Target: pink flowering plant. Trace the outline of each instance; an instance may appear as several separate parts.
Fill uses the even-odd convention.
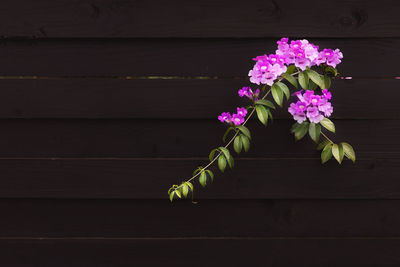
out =
[[[335,125],[329,118],[333,113],[331,85],[331,79],[337,77],[338,73],[336,67],[341,62],[343,55],[339,49],[322,49],[306,40],[293,40],[289,42],[288,38],[283,38],[277,42],[278,46],[275,54],[254,57],[255,65],[249,72],[250,82],[262,88],[244,87],[238,90],[238,95],[243,98],[248,98],[251,104],[247,107],[237,107],[236,113],[222,112],[217,119],[228,126],[223,138],[224,145],[212,150],[209,155],[209,163],[194,170],[192,177],[178,185],[173,185],[168,191],[170,200],[186,197],[191,194],[193,198],[193,180],[198,179],[200,185],[204,187],[214,180],[214,174],[209,168],[216,162],[220,171],[224,172],[227,167],[233,168],[234,160],[229,148],[232,143],[236,154],[249,151],[251,136],[250,131],[245,125],[253,114],[257,115],[259,121],[266,126],[268,121],[272,119],[272,110],[276,108],[274,102],[281,108],[285,99],[293,99],[289,106],[288,111],[296,122],[292,126],[291,131],[296,141],[301,139],[308,133],[309,137],[317,144],[317,149],[321,151],[321,160],[323,164],[333,157],[340,165],[345,157],[355,162],[356,157],[352,146],[345,142],[335,143],[328,136],[328,132],[335,133]],[[272,100],[266,99],[272,94]],[[230,140],[226,140],[230,134]],[[289,88],[293,88],[293,93]]]

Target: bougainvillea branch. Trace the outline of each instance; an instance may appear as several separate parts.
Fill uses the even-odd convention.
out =
[[[331,140],[324,131],[335,133],[335,125],[329,118],[333,112],[333,107],[331,103],[332,94],[329,90],[331,83],[331,78],[335,78],[338,74],[336,67],[344,56],[339,50],[325,49],[319,52],[319,47],[304,40],[293,40],[289,43],[287,38],[283,38],[277,42],[278,48],[275,54],[259,56],[253,59],[257,62],[249,72],[250,82],[259,85],[263,85],[261,89],[254,90],[249,87],[239,88],[238,95],[249,99],[252,103],[247,107],[238,107],[235,113],[223,112],[217,119],[228,126],[223,138],[224,144],[228,135],[234,133],[226,144],[212,150],[209,155],[209,163],[203,167],[199,166],[193,173],[191,177],[178,185],[173,185],[168,191],[169,197],[171,201],[178,198],[186,198],[194,189],[192,181],[198,179],[200,185],[204,187],[214,180],[214,173],[209,169],[216,161],[220,171],[224,172],[227,166],[233,168],[234,160],[229,148],[232,143],[234,151],[238,154],[249,150],[251,137],[250,131],[245,125],[255,113],[259,121],[266,126],[273,117],[270,109],[276,109],[272,99],[281,108],[285,99],[289,100],[292,95],[296,100],[290,104],[288,111],[296,122],[290,130],[296,141],[301,139],[308,134],[317,145],[317,150],[321,150],[321,162],[325,163],[333,157],[340,165],[345,157],[355,162],[355,153],[351,145],[344,142],[336,143]],[[296,89],[294,93],[290,92],[289,86]],[[269,95],[273,95],[271,100],[266,99]],[[267,86],[271,87],[265,92]]]

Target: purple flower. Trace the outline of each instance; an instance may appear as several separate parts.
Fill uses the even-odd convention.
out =
[[[311,105],[316,106],[320,104],[321,97],[318,95],[312,95],[311,97],[310,95],[309,101]]]
[[[315,123],[319,123],[324,117],[325,116],[321,115],[318,109],[318,107],[308,107],[307,110],[307,116],[310,121]]]
[[[247,113],[247,112],[246,108],[242,107],[239,108],[238,106],[237,110],[237,114],[243,117],[245,117]]]
[[[227,112],[223,112],[219,117],[218,115],[218,120],[222,121],[220,122],[225,122],[230,123],[232,118],[231,114]]]
[[[329,100],[333,97],[332,96],[331,92],[328,91],[328,89],[323,89],[322,92],[324,97]]]
[[[241,125],[244,121],[244,117],[238,114],[233,114],[232,118],[232,122],[236,125]]]
[[[306,116],[304,112],[302,113],[300,113],[293,115],[294,120],[295,120],[300,124],[306,120]]]
[[[241,87],[243,88],[239,89],[238,93],[240,97],[247,96],[247,97],[251,97],[252,95],[252,91],[250,87]]]
[[[326,117],[330,117],[331,113],[332,115],[333,109],[333,108],[330,102],[327,102],[323,104],[318,106],[319,111],[323,112]]]

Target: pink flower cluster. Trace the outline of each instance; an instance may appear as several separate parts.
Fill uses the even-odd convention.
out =
[[[239,89],[238,94],[240,97],[244,97],[245,96],[254,101],[257,101],[260,93],[260,89],[256,89],[256,90],[254,93],[250,87],[241,87],[243,88]]]
[[[231,124],[237,125],[241,125],[244,121],[246,119],[244,119],[247,114],[247,112],[246,108],[242,107],[238,107],[237,109],[237,113],[232,114],[232,115],[228,112],[223,112],[219,117],[218,115],[218,120],[219,120],[224,123],[225,122]]]
[[[256,63],[251,71],[249,71],[250,80],[251,82],[259,85],[264,84],[271,86],[278,77],[287,70],[288,65],[293,64],[300,69],[304,71],[308,67],[310,68],[316,65],[325,64],[334,67],[341,62],[343,55],[339,49],[331,50],[333,49],[324,49],[319,52],[319,47],[311,43],[307,40],[293,40],[289,43],[288,38],[283,38],[277,42],[278,48],[274,54],[259,56],[253,59]]]
[[[308,118],[310,122],[318,123],[326,117],[328,117],[333,113],[333,108],[330,101],[333,95],[326,89],[322,89],[322,95],[317,95],[311,90],[306,90],[303,94],[301,90],[293,94],[297,96],[298,100],[296,103],[291,103],[288,109],[289,112],[298,123],[300,124]]]

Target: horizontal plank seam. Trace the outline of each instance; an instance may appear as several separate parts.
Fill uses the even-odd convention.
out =
[[[235,240],[400,240],[400,237],[328,237],[288,237],[239,237],[229,236],[227,237],[0,237],[0,240],[36,240],[40,241],[53,240],[127,240],[150,241],[176,240]]]

